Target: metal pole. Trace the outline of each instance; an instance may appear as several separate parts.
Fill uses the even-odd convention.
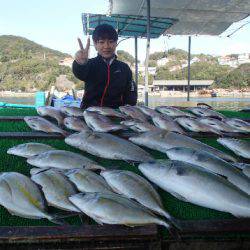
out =
[[[190,68],[191,52],[191,36],[189,36],[188,39],[188,79],[187,94],[187,101],[190,101]]]
[[[135,80],[137,87],[138,85],[138,46],[137,42],[138,40],[136,35],[135,37]]]
[[[148,67],[149,61],[150,43],[150,0],[147,0],[147,41],[146,52],[145,69],[145,105],[148,106],[148,86],[149,78]]]

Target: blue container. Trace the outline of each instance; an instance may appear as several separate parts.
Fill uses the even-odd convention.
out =
[[[45,106],[46,99],[45,96],[45,92],[39,91],[40,92],[36,92],[35,99],[35,107]]]

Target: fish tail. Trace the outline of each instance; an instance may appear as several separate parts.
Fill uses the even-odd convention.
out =
[[[78,215],[80,213],[74,212],[63,212],[61,213],[56,213],[48,216],[48,219],[52,222],[59,225],[69,225],[69,223],[64,220],[66,218]]]
[[[180,222],[180,220],[173,217],[168,213],[164,211],[162,211],[162,215],[168,219],[171,224],[173,224],[177,229],[182,230],[181,220]]]

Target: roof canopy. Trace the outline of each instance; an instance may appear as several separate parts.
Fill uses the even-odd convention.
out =
[[[229,27],[233,23],[241,20],[247,17],[250,13],[250,0],[175,0],[151,0],[151,16],[153,17],[170,18],[178,21],[166,30],[165,34],[182,35],[192,35],[196,34],[205,35],[219,35]],[[121,15],[146,16],[147,10],[147,1],[143,0],[109,0],[110,4],[110,13],[113,15],[117,14]]]
[[[89,33],[90,35],[98,24],[106,23],[112,25],[118,32],[118,36],[128,37],[132,37],[136,36],[142,38],[146,37],[147,33],[146,31],[147,25],[147,20],[145,16],[121,15],[113,15],[109,16],[105,15],[84,13],[82,16],[82,20],[84,32],[85,34]],[[151,35],[150,33],[151,38],[156,38],[163,34],[165,30],[172,26],[175,21],[174,19],[169,18],[155,17],[151,17],[151,23],[150,21],[151,29]]]

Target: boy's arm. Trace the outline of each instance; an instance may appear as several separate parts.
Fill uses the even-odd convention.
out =
[[[88,58],[90,43],[90,38],[88,37],[86,46],[84,49],[82,42],[80,38],[78,38],[78,42],[79,44],[80,50],[77,51],[75,55],[75,59],[72,66],[72,70],[74,75],[79,79],[83,81],[85,81],[89,72],[90,64]]]
[[[128,74],[129,74],[128,80],[125,92],[123,98],[124,104],[135,105],[136,105],[137,101],[137,86],[132,77],[132,73],[130,69],[129,70]]]
[[[76,78],[77,77],[79,80],[86,81],[87,78],[90,70],[90,62],[88,61],[84,64],[78,64],[75,59],[72,66],[72,71]]]

